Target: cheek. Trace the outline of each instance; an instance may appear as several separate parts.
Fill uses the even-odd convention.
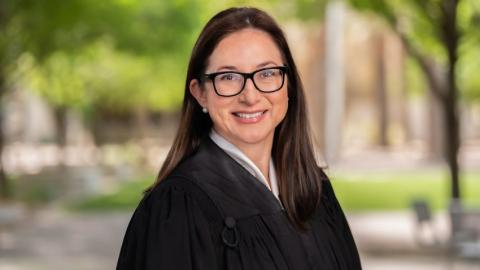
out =
[[[285,116],[288,109],[288,94],[286,89],[278,93],[280,95],[273,97],[272,101],[275,105],[276,110],[275,110],[277,115],[276,116],[282,120]]]
[[[231,108],[231,105],[232,101],[231,100],[219,97],[214,93],[213,94],[215,95],[211,95],[211,94],[207,96],[207,102],[210,116],[214,122],[214,123],[219,124],[219,122],[223,122],[229,115],[229,108]]]

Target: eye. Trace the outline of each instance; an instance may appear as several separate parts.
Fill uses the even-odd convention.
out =
[[[273,77],[274,76],[278,75],[278,70],[274,69],[266,69],[268,70],[264,70],[260,72],[260,77],[265,78]]]
[[[218,79],[222,81],[232,81],[239,80],[239,75],[235,73],[226,73],[218,75]]]

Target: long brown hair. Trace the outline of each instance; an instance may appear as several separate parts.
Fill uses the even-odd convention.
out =
[[[190,93],[189,88],[190,81],[198,78],[206,69],[209,57],[218,43],[227,35],[246,28],[254,28],[264,31],[270,35],[282,53],[287,66],[289,106],[285,117],[275,130],[272,153],[278,179],[280,198],[291,222],[299,228],[304,229],[307,221],[313,214],[320,200],[322,171],[316,164],[309,129],[303,87],[288,45],[283,32],[271,16],[259,9],[247,7],[240,8],[230,8],[220,12],[210,19],[200,34],[192,51],[187,74],[183,104],[179,128],[171,148],[152,188],[168,176],[179,163],[194,152],[199,145],[203,137],[207,136],[212,126],[212,122],[208,114],[202,113],[201,107]]]

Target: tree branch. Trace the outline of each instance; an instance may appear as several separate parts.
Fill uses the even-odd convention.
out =
[[[403,45],[407,51],[417,62],[426,75],[431,90],[436,97],[443,101],[447,98],[442,86],[440,79],[438,79],[434,69],[433,68],[435,65],[434,60],[422,54],[418,49],[414,47],[403,32],[396,28],[393,30],[398,34]]]

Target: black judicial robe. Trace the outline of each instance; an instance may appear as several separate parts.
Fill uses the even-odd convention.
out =
[[[271,191],[207,137],[202,143],[197,152],[181,163],[170,176],[158,185],[144,197],[133,214],[125,235],[118,260],[117,269],[122,270],[158,269],[163,270],[221,270],[225,269],[266,270],[284,270],[331,269],[352,270],[361,269],[359,257],[350,229],[328,179],[325,175],[321,200],[315,215],[309,222],[311,229],[302,233],[296,230],[288,220],[285,212]]]

